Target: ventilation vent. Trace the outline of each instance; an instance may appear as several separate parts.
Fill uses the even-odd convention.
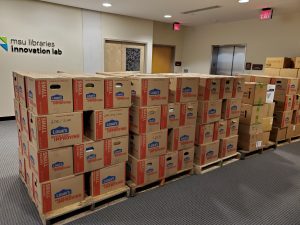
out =
[[[191,14],[195,13],[200,12],[211,10],[221,8],[221,6],[217,5],[213,6],[212,6],[199,9],[192,10],[188,11],[182,12],[182,14]]]

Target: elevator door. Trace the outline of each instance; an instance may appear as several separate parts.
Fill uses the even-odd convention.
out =
[[[212,57],[211,70],[211,74],[224,75],[235,75],[240,74],[244,72],[245,58],[245,50],[246,50],[245,46],[237,45],[230,45],[226,46],[213,46]]]

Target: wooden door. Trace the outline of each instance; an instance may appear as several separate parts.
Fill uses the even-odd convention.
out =
[[[174,71],[173,62],[174,64],[174,47],[168,46],[153,45],[153,50],[152,69],[152,73],[173,73]]]
[[[122,71],[122,44],[118,42],[111,42],[107,41],[105,44],[104,65],[104,71],[107,72],[117,72]]]
[[[145,58],[145,46],[141,44],[137,44],[120,42],[110,41],[105,41],[104,70],[106,72],[119,72],[132,71],[145,72],[145,66],[144,68]]]

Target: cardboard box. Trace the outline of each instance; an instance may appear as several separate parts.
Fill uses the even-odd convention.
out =
[[[73,151],[72,147],[67,147],[49,150],[39,151],[31,144],[29,146],[29,161],[30,167],[35,175],[38,182],[42,183],[47,181],[56,179],[68,176],[73,174]]]
[[[220,143],[219,140],[210,143],[202,144],[198,146],[195,147],[195,156],[194,160],[195,164],[199,165],[203,165],[216,161],[219,157],[219,147]]]
[[[267,68],[267,66],[264,70],[264,74],[270,76],[274,77],[275,76],[279,76],[280,72],[280,69],[278,68]]]
[[[239,118],[235,118],[227,120],[227,126],[226,137],[228,137],[238,135],[239,125]]]
[[[132,106],[130,109],[130,131],[139,134],[151,132],[159,131],[161,126],[161,106],[142,107]],[[179,116],[179,112],[178,110],[178,114]],[[178,121],[179,123],[179,119],[178,117]]]
[[[241,112],[241,99],[227,99],[223,101],[222,106],[222,114],[221,118],[224,119],[229,119],[239,117]]]
[[[120,108],[126,108],[131,106],[131,82],[129,77],[125,76],[121,76],[120,74],[116,74],[113,76],[105,75],[101,74],[97,74],[98,77],[104,78],[104,105],[105,109]]]
[[[215,141],[217,137],[218,127],[217,128],[218,124],[217,123],[213,123],[202,125],[198,123],[197,123],[196,127],[195,140],[195,144],[198,145],[205,144]]]
[[[300,95],[298,94],[296,95],[294,95],[293,98],[292,110],[299,110],[300,108]]]
[[[234,77],[233,89],[233,93],[232,98],[242,99],[243,97],[245,82],[246,82],[244,77],[242,76],[236,76],[238,77]]]
[[[296,68],[300,69],[300,57],[296,57],[294,63],[294,68]],[[300,71],[299,70],[299,72],[300,72]]]
[[[13,79],[15,95],[16,99],[25,107],[29,106],[28,105],[26,93],[26,84],[25,79],[28,74],[27,73],[19,72],[13,72]]]
[[[205,76],[200,78],[199,87],[198,99],[202,101],[208,101],[219,100],[220,98],[220,92],[221,82],[221,78],[220,78],[213,76]]]
[[[171,103],[188,102],[192,102],[197,101],[198,92],[198,88],[199,78],[195,77],[186,77],[188,76],[183,77],[183,76],[172,75],[167,77],[170,79],[169,86],[169,102]]]
[[[84,175],[75,175],[77,176],[72,175],[67,177],[62,178],[53,180],[43,183],[38,183],[36,176],[34,176],[33,185],[33,190],[35,202],[37,205],[39,211],[43,214],[62,208],[81,201],[84,199]]]
[[[168,144],[167,143],[167,133],[168,133],[167,129],[159,131],[150,133],[140,134],[141,135],[131,134],[129,139],[130,145],[130,150],[129,150],[131,155],[138,159],[142,159],[149,158],[161,155],[166,153]]]
[[[74,153],[73,152],[74,162],[74,173],[81,173],[88,172],[99,169],[103,167],[104,167],[104,141],[99,141],[95,142],[87,138],[86,137],[84,141],[82,144],[74,145],[73,149]]]
[[[238,135],[234,136],[226,138],[220,140],[219,154],[219,158],[223,158],[229,156],[230,156],[236,153],[237,151]]]
[[[267,84],[265,85],[271,84],[271,82],[272,78],[270,76],[262,75],[252,75],[251,78],[252,79],[248,82],[253,82]]]
[[[293,95],[297,94],[298,86],[298,82],[300,81],[296,78],[275,78],[274,81],[275,86],[276,84],[275,100],[279,100],[280,96],[285,95]]]
[[[266,84],[250,82],[246,82],[245,85],[244,95],[243,96],[242,103],[246,104],[255,105],[262,105],[267,102],[266,101],[267,86]]]
[[[275,111],[288,111],[292,110],[293,104],[293,95],[286,95],[284,101],[275,101],[276,105],[275,103]]]
[[[291,125],[287,128],[287,132],[286,136],[287,140],[288,138],[292,138],[299,137],[300,135],[300,126],[299,124],[295,125],[291,124],[293,125]]]
[[[78,75],[60,74],[63,76],[68,76],[72,78],[73,82],[73,93],[74,111],[100,110],[104,109],[104,78],[99,76],[93,75]],[[130,95],[129,94],[128,99],[130,99]]]
[[[95,197],[96,196],[102,195],[118,189],[124,187],[125,187],[126,177],[125,178],[126,170],[126,164],[127,163],[123,162],[118,164],[107,167],[97,170],[93,171],[91,175],[90,185],[91,187],[91,195]]]
[[[266,99],[266,103],[273,103],[275,96],[276,85],[270,84],[268,84],[267,87]]]
[[[83,138],[83,117],[81,112],[76,112],[72,113],[56,114],[44,116],[38,116],[31,113],[29,114],[30,130],[30,135],[33,144],[38,150],[42,150],[56,148],[78,144],[82,142]]]
[[[262,135],[263,139],[262,137],[262,142],[263,146],[268,146],[269,145],[270,133],[271,132],[264,132]]]
[[[220,120],[221,118],[222,100],[217,100],[215,101],[199,101],[198,104],[198,117],[197,119],[199,123],[204,124],[216,122]]]
[[[169,130],[168,135],[168,150],[173,151],[175,151],[189,148],[193,146],[195,141],[195,126],[184,126],[186,127],[181,127]]]
[[[268,103],[264,104],[263,108],[262,117],[273,117],[275,106],[275,102],[271,103]]]
[[[178,170],[178,152],[170,152],[165,155],[165,177],[169,177],[173,175],[176,175]]]
[[[282,69],[280,71],[280,76],[283,77],[290,77],[297,78],[298,76],[298,69],[286,68]]]
[[[150,106],[168,104],[168,90],[169,82],[169,78],[161,76],[160,77],[151,75],[153,76],[139,76],[131,77],[132,91],[132,102],[134,105],[141,106]]]
[[[167,128],[175,128],[180,126],[181,106],[181,104],[179,103],[170,103],[166,106],[168,107],[167,112],[168,113],[167,120]],[[183,117],[187,116],[184,113]],[[195,117],[196,119],[196,114]]]
[[[18,83],[17,76],[18,76],[16,72],[12,72],[13,81],[14,91],[14,97],[19,103],[19,98],[18,87]]]
[[[238,121],[242,124],[250,125],[255,124],[262,123],[263,107],[264,106],[254,106],[247,104],[242,104],[241,108],[240,121]]]
[[[296,110],[298,111],[293,111],[292,124],[300,124],[300,110]]]
[[[26,159],[29,159],[30,154],[29,152],[30,148],[29,144],[30,146],[30,141],[28,139],[27,135],[23,133],[21,135],[21,148],[24,156],[28,158]]]
[[[272,130],[273,122],[273,117],[265,117],[267,118],[263,118],[263,124],[262,122],[263,132],[270,132]]]
[[[19,175],[21,178],[22,179],[25,181],[25,166],[24,159],[25,161],[23,154],[22,156],[22,152],[21,148],[18,148],[18,153],[19,169]]]
[[[293,111],[278,111],[274,113],[274,117],[273,124],[274,127],[283,128],[287,127],[291,124],[293,113]]]
[[[188,126],[195,125],[196,123],[197,118],[198,102],[190,102],[188,103],[181,103],[180,106],[180,126]]]
[[[238,132],[241,136],[241,134],[250,135],[258,134],[263,133],[263,124],[256,124],[250,125],[240,124],[239,127],[239,132]]]
[[[247,134],[241,134],[239,135],[238,144],[239,148],[240,148],[245,151],[253,151],[259,149],[261,149],[263,146],[263,133],[259,133],[261,134],[251,134],[253,135]]]
[[[187,149],[181,150],[178,151],[178,172],[186,170],[191,169],[193,168],[194,156],[194,147],[192,147]]]
[[[121,136],[128,135],[129,131],[129,108],[120,108],[118,109],[107,109],[99,111],[89,111],[84,114],[85,130],[85,135],[89,138],[95,141],[109,138]]]
[[[62,77],[56,74],[50,75],[35,74],[31,74],[26,76],[26,95],[28,103],[28,109],[37,115],[44,115],[64,113],[73,112],[73,102],[72,83],[72,79],[67,77]]]
[[[220,121],[215,123],[215,129],[216,127],[218,132],[216,138],[217,139],[222,139],[226,137],[227,137],[227,127],[228,121],[226,120],[220,120]]]
[[[270,134],[270,140],[274,142],[281,141],[286,139],[287,129],[288,128],[279,128],[273,127]]]
[[[148,159],[139,160],[131,156],[129,156],[128,166],[127,169],[128,169],[127,173],[132,181],[138,186],[143,186],[154,182],[164,178],[165,176],[165,155],[160,155],[162,156],[159,156]]]
[[[34,180],[34,176],[29,164],[29,159],[25,157],[24,159],[26,160],[24,160],[25,166],[25,183],[27,190],[29,196],[31,200],[35,202],[34,199],[34,185],[33,187],[34,183],[33,184]]]
[[[117,137],[109,139],[105,139],[104,142],[104,166],[110,166],[116,164],[120,164],[118,163],[124,162],[128,160],[129,146],[129,136],[120,136],[122,137]]]
[[[21,124],[21,128],[22,132],[26,134],[29,138],[30,137],[29,132],[29,121],[28,117],[30,115],[28,115],[29,113],[25,107],[21,104],[20,103],[20,108]]]
[[[265,67],[270,68],[280,68],[278,69],[285,68],[290,68],[292,64],[292,62],[290,58],[282,57],[267,57],[266,60]]]
[[[221,80],[220,93],[220,99],[228,99],[232,98],[233,92],[233,88],[234,78],[230,76],[222,76]]]
[[[16,99],[14,99],[14,109],[16,122],[19,127],[21,127],[21,107],[20,102]]]

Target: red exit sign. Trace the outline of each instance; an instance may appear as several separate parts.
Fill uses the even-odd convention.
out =
[[[267,20],[272,19],[273,13],[273,9],[269,8],[265,9],[262,9],[260,15],[260,19],[263,20]]]

